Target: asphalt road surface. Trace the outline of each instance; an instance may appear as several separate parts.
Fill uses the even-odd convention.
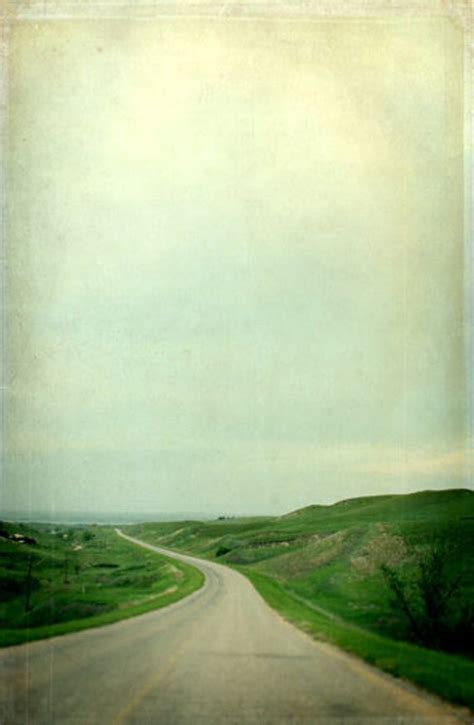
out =
[[[161,610],[100,628],[0,650],[0,721],[2,725],[86,723],[90,725],[110,723],[156,723],[161,725],[278,724],[319,723],[323,725],[396,723],[451,724],[471,721],[461,713],[387,676],[332,647],[316,642],[283,620],[266,605],[247,580],[238,573],[223,566],[190,558],[156,548],[160,552],[193,563],[206,574],[206,583],[202,589],[177,603]]]

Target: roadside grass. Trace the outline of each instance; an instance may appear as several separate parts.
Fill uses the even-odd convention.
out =
[[[440,491],[423,491],[414,494],[366,497],[346,500],[329,506],[311,506],[279,517],[133,525],[125,528],[128,533],[151,543],[222,563],[237,569],[247,576],[270,605],[295,624],[316,638],[331,642],[394,675],[405,678],[453,702],[474,707],[474,643],[465,640],[462,652],[449,653],[412,644],[407,622],[402,612],[391,607],[392,593],[387,589],[380,566],[386,564],[396,568],[409,565],[411,555],[436,542],[454,546],[457,554],[450,562],[452,576],[462,578],[464,602],[474,602],[474,492],[464,489]]]
[[[390,605],[391,594],[386,587],[380,568],[382,563],[397,567],[407,560],[409,549],[418,549],[435,540],[453,544],[460,552],[451,563],[454,576],[462,576],[465,601],[474,601],[474,569],[471,564],[474,557],[474,492],[462,489],[433,492],[427,491],[408,495],[380,496],[352,499],[329,506],[311,506],[283,516],[270,518],[221,520],[208,522],[148,523],[123,528],[129,533],[154,544],[228,564],[245,566],[289,586],[295,593],[332,611],[348,621],[386,637],[402,640],[408,636],[406,619]]]
[[[37,540],[35,545],[16,544],[0,538],[0,646],[8,646],[101,626],[158,609],[177,601],[201,587],[204,582],[204,575],[192,566],[141,548],[118,537],[113,530],[100,527],[61,527],[55,530],[50,526],[36,525],[21,528]]]
[[[390,674],[410,681],[450,701],[474,709],[474,662],[462,657],[427,649],[403,642],[398,642],[350,624],[343,620],[317,610],[300,600],[284,588],[282,584],[246,567],[234,566],[248,578],[266,602],[286,619],[316,639],[328,642],[360,657],[367,662]]]

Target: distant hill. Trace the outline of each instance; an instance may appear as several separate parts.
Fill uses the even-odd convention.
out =
[[[453,516],[462,516],[465,512],[466,508],[471,509],[474,505],[474,491],[466,489],[450,489],[439,491],[422,491],[409,494],[400,494],[362,497],[343,500],[329,506],[308,506],[290,513],[280,518],[284,521],[288,519],[306,521],[321,519],[339,521],[343,519],[349,520],[353,517],[355,522],[368,521],[373,519],[388,520],[413,519],[422,520],[429,520],[434,514],[442,518],[449,518]]]
[[[234,565],[241,565],[277,580],[299,597],[355,624],[396,638],[404,636],[402,622],[388,611],[388,598],[379,567],[385,563],[400,568],[410,561],[411,552],[421,550],[435,541],[448,542],[459,552],[452,568],[462,573],[470,598],[474,600],[474,492],[466,489],[451,489],[441,491],[424,491],[403,495],[391,495],[353,498],[330,505],[312,505],[278,517],[168,523],[147,523],[129,528],[134,534],[150,542]]]

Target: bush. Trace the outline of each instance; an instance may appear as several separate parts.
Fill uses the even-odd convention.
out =
[[[27,589],[27,583],[26,579],[23,575],[11,573],[13,574],[0,575],[0,601],[7,601],[21,595],[25,594]],[[30,590],[36,590],[40,588],[40,583],[38,579],[31,577],[29,582]]]
[[[473,655],[474,629],[474,608],[468,600],[464,587],[465,572],[456,570],[457,548],[445,542],[435,542],[411,558],[415,563],[396,570],[386,564],[381,565],[381,571],[387,586],[392,596],[391,603],[392,608],[403,615],[407,623],[410,635],[417,642],[427,647]]]
[[[230,552],[232,551],[232,549],[226,546],[219,546],[219,547],[216,552],[216,557],[219,557],[224,556]]]

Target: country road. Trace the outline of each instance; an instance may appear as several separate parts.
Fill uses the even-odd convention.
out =
[[[164,609],[100,628],[0,650],[0,722],[4,725],[137,723],[156,723],[160,725],[215,725],[232,723],[236,725],[285,723],[358,724],[458,723],[470,721],[453,709],[385,675],[330,646],[315,642],[283,620],[266,605],[247,580],[240,574],[223,566],[145,545],[149,548],[195,565],[206,574],[206,582],[203,588],[181,601]]]

